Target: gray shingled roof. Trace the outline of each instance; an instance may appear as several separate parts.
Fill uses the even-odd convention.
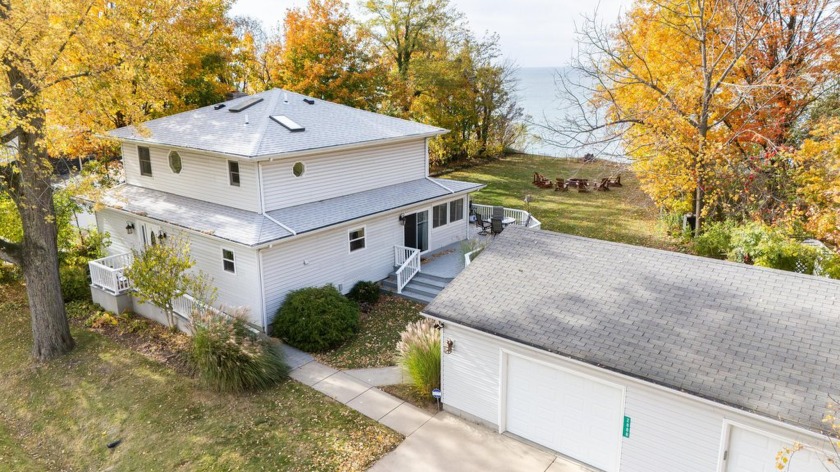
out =
[[[100,201],[105,206],[119,209],[184,228],[208,234],[227,240],[250,246],[257,245],[290,236],[290,232],[258,213],[150,189],[124,184],[107,191]]]
[[[253,158],[346,145],[400,138],[428,136],[446,133],[443,129],[316,99],[313,105],[305,103],[303,95],[278,89],[273,89],[261,93],[224,102],[225,107],[217,110],[210,106],[149,121],[136,126],[129,126],[110,131],[109,135],[116,138],[195,149]],[[270,115],[285,115],[306,128],[304,132],[292,132],[270,119]],[[255,97],[264,100],[238,113],[229,112],[230,108]]]
[[[824,429],[821,419],[830,396],[840,391],[840,281],[543,231],[536,231],[510,226],[423,311],[429,315],[709,399],[817,431]]]
[[[413,181],[392,185],[358,193],[266,212],[269,216],[300,233],[305,232],[401,207],[453,194],[441,186],[442,185],[456,192],[478,190],[485,185],[441,179],[419,179]]]
[[[260,245],[291,236],[291,232],[261,214],[160,191],[129,185],[121,185],[106,192],[100,202],[106,206],[145,216],[174,225],[250,246]],[[267,212],[269,216],[299,234],[351,220],[445,196],[457,192],[481,189],[484,185],[443,179],[420,179],[371,190]]]

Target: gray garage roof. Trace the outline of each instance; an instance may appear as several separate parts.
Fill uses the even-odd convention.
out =
[[[121,139],[222,153],[240,157],[254,158],[340,146],[403,138],[430,136],[446,133],[443,129],[315,99],[313,105],[305,102],[309,97],[278,89],[273,89],[255,95],[238,98],[225,102],[223,108],[215,109],[216,105],[201,108],[110,131],[108,135]],[[293,133],[270,116],[286,116],[306,129]],[[235,114],[230,110],[254,98],[263,100]]]
[[[286,227],[299,234],[410,205],[462,192],[481,189],[483,185],[473,183],[431,178],[411,181],[353,194],[267,212],[270,218],[257,213],[150,189],[129,185],[121,185],[106,192],[101,200],[102,205],[118,209],[249,246],[256,246],[294,235]]]
[[[510,226],[424,310],[427,314],[621,373],[817,431],[825,430],[821,420],[830,397],[840,390],[840,281],[721,261],[682,254]]]

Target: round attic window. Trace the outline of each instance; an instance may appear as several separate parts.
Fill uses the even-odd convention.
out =
[[[302,162],[298,162],[294,164],[293,169],[293,174],[297,177],[299,177],[303,175],[305,171],[305,167],[303,163]]]
[[[171,151],[168,158],[169,160],[169,165],[172,171],[177,174],[181,172],[182,168],[182,164],[180,155],[175,151]]]

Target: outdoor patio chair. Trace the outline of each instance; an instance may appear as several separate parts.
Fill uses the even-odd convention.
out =
[[[491,223],[484,220],[478,213],[476,216],[475,223],[479,230],[479,235],[487,235],[490,228],[491,230]]]
[[[609,179],[609,186],[614,187],[622,187],[621,181],[621,177],[622,176],[618,175],[616,177],[612,178]]]
[[[568,191],[568,183],[562,178],[556,178],[555,192],[556,191],[561,191],[565,192]]]
[[[493,236],[495,236],[503,231],[504,227],[502,223],[502,219],[501,218],[493,217],[491,220],[491,232]]]
[[[609,186],[610,179],[608,178],[603,178],[600,183],[596,186],[595,190],[598,191],[609,191]]]
[[[504,214],[504,207],[500,206],[494,206],[492,209],[492,215],[491,213],[492,218],[496,218],[503,219],[505,215]]]

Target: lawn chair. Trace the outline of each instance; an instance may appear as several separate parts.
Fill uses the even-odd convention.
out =
[[[618,175],[614,178],[610,178],[609,181],[609,186],[614,187],[622,187],[620,175]]]
[[[479,235],[487,235],[489,230],[491,229],[491,223],[484,221],[481,215],[477,214],[476,215],[475,225],[479,228]]]
[[[503,231],[504,227],[502,222],[502,218],[494,217],[492,218],[491,219],[491,232],[493,236],[495,236]]]
[[[553,184],[550,180],[543,175],[535,171],[534,176],[533,184],[541,188],[552,188]]]
[[[504,214],[504,207],[500,206],[494,206],[492,209],[491,218],[496,218],[503,219],[505,215]]]
[[[609,191],[609,185],[610,179],[608,178],[603,178],[600,183],[596,186],[595,190],[598,191]]]
[[[560,191],[564,192],[568,191],[568,183],[562,178],[556,178],[555,191]]]

